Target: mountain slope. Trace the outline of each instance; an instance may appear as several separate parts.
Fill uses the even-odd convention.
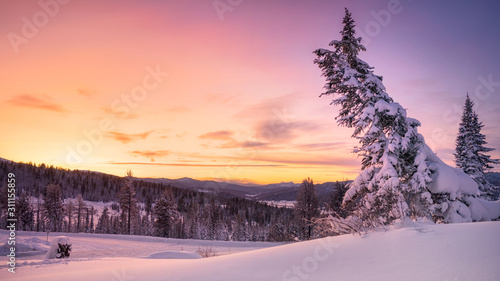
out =
[[[43,164],[37,165],[30,163],[17,163],[0,157],[0,181],[6,182],[7,173],[14,173],[19,179],[17,186],[19,191],[26,191],[32,194],[40,194],[50,182],[63,186],[63,196],[67,198],[73,198],[80,194],[88,201],[114,201],[122,183],[122,177],[92,171],[70,170],[49,166]],[[228,182],[205,181],[188,178],[173,179],[163,178],[136,178],[139,200],[144,203],[146,193],[156,198],[161,194],[162,187],[169,185],[193,191],[211,193],[218,193],[217,195],[223,197],[239,197],[256,200],[276,201],[283,200],[294,201],[300,184],[290,182],[262,185],[245,185]],[[328,182],[321,184],[316,184],[319,198],[328,198],[333,188],[334,183]]]

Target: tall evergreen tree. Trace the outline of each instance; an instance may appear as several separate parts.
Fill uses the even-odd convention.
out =
[[[19,225],[17,229],[30,231],[33,230],[34,224],[34,211],[32,206],[30,202],[30,198],[27,194],[27,193],[23,191],[20,196],[18,201],[16,203],[16,208],[19,218]]]
[[[335,188],[330,195],[328,206],[333,213],[338,216],[345,219],[349,214],[349,210],[348,210],[342,205],[343,199],[345,194],[348,189],[347,185],[345,182],[339,183],[338,180],[335,184]]]
[[[320,95],[334,95],[332,104],[340,106],[339,114],[336,118],[339,125],[355,129],[352,137],[359,140],[360,145],[353,150],[362,157],[362,172],[351,185],[344,198],[344,204],[356,204],[359,216],[367,221],[376,221],[381,224],[386,224],[404,216],[412,209],[408,205],[419,206],[418,210],[426,210],[425,205],[429,203],[422,194],[426,193],[426,186],[433,180],[429,177],[431,172],[427,166],[424,140],[417,130],[420,125],[419,121],[408,117],[404,108],[393,100],[385,91],[381,76],[375,75],[370,66],[358,57],[359,52],[367,50],[361,43],[361,38],[355,36],[355,24],[350,12],[346,8],[343,22],[342,39],[329,42],[335,50],[319,49],[314,52],[318,57],[313,61],[322,70],[322,74],[326,79],[325,92]]]
[[[43,208],[43,202],[42,195],[41,193],[37,199],[36,207],[36,225],[35,229],[37,232],[40,231],[45,231],[45,218]]]
[[[4,230],[7,226],[8,212],[7,213],[8,203],[8,188],[7,184],[3,183],[5,184],[0,188],[0,228]]]
[[[493,168],[492,164],[500,164],[500,161],[496,159],[491,159],[490,156],[485,154],[485,153],[495,150],[492,148],[488,148],[483,145],[487,144],[485,135],[481,133],[481,129],[485,126],[480,121],[479,123],[478,114],[473,110],[474,104],[467,92],[464,108],[459,126],[459,132],[456,139],[456,146],[454,155],[457,167],[461,168],[464,172],[470,175],[478,184],[482,197],[489,199],[494,199],[495,195],[495,186],[489,183],[484,176],[484,172],[489,169]]]
[[[155,232],[157,236],[166,237],[171,237],[176,221],[179,216],[174,198],[170,189],[166,189],[154,207],[155,222],[154,223]]]
[[[111,227],[111,223],[109,213],[109,209],[106,207],[105,207],[102,212],[97,224],[96,231],[98,233],[111,233],[110,229]]]
[[[46,194],[44,200],[44,206],[45,216],[47,223],[48,230],[56,232],[62,231],[62,224],[64,215],[62,195],[60,185],[50,184],[46,188]]]
[[[68,219],[67,232],[69,233],[71,232],[74,207],[73,200],[69,199],[71,200],[68,200],[66,206],[65,204],[65,208],[67,215]]]
[[[119,200],[121,212],[122,224],[124,228],[125,226],[124,232],[127,234],[131,234],[131,225],[132,219],[137,211],[137,206],[136,193],[135,189],[134,184],[133,174],[131,170],[128,170],[121,189],[119,195]]]
[[[300,238],[307,240],[311,239],[313,237],[314,223],[315,219],[319,217],[320,214],[319,203],[314,184],[312,179],[308,178],[303,180],[303,181],[299,188],[294,207],[295,220],[298,228]]]
[[[90,216],[89,232],[91,232],[91,233],[95,232],[94,215],[98,214],[97,213],[97,210],[93,208],[95,207],[93,206],[92,205],[89,212]]]
[[[86,205],[84,200],[82,196],[82,194],[78,194],[77,198],[76,209],[76,220],[77,218],[76,225],[76,232],[80,232],[84,230],[83,223],[84,210],[86,209]]]

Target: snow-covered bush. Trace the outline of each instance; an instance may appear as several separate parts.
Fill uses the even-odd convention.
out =
[[[46,253],[45,258],[48,259],[61,258],[65,258],[70,256],[71,248],[72,245],[69,238],[66,236],[58,236],[51,241],[51,245],[49,251]]]

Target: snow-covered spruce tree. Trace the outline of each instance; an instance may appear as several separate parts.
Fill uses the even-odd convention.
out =
[[[50,231],[58,232],[62,231],[62,224],[64,215],[62,195],[60,185],[50,184],[46,188],[46,194],[44,198],[44,211],[47,224],[47,230]]]
[[[123,228],[123,233],[127,234],[131,234],[132,223],[132,219],[137,211],[137,204],[136,193],[135,188],[133,182],[134,182],[132,170],[128,170],[119,194],[119,201],[121,212],[121,221]]]
[[[487,181],[484,176],[484,172],[492,168],[491,164],[500,164],[500,161],[496,159],[491,159],[490,156],[485,154],[485,153],[495,150],[492,148],[488,148],[483,145],[487,144],[485,135],[481,134],[481,129],[485,126],[478,119],[478,114],[473,110],[474,104],[467,93],[465,103],[458,134],[456,140],[456,148],[454,153],[456,165],[466,173],[470,175],[477,183],[482,197],[489,200],[493,200],[495,196],[496,187]]]
[[[109,210],[106,206],[103,210],[101,215],[98,221],[96,229],[96,233],[111,233],[110,230],[110,221]]]
[[[72,231],[72,224],[74,212],[74,205],[73,200],[69,199],[65,205],[66,216],[68,217],[67,231],[65,232],[71,233]]]
[[[322,70],[322,74],[326,79],[325,92],[320,95],[334,95],[332,104],[340,106],[339,114],[336,118],[339,125],[355,129],[352,137],[359,140],[360,145],[353,150],[362,158],[362,171],[351,185],[344,198],[344,204],[355,204],[355,214],[370,226],[388,224],[407,215],[415,217],[428,215],[429,194],[425,188],[432,180],[427,166],[424,140],[417,130],[420,121],[406,117],[406,110],[393,100],[385,91],[381,76],[375,75],[369,65],[358,57],[359,52],[367,50],[361,43],[361,38],[355,36],[355,25],[350,12],[346,9],[343,21],[344,27],[341,33],[342,37],[340,41],[334,40],[329,44],[335,48],[333,50],[319,49],[314,52],[318,57],[313,61]]]
[[[164,237],[172,237],[173,229],[174,231],[175,224],[179,217],[179,212],[178,214],[176,203],[171,190],[170,189],[166,189],[154,206],[154,214],[155,218],[154,225],[155,232],[153,233],[157,236]]]
[[[32,231],[34,226],[34,211],[30,201],[30,197],[28,195],[25,191],[23,191],[20,196],[18,201],[16,203],[16,211],[19,215],[18,222],[19,220],[18,230],[23,230]]]
[[[76,201],[76,205],[75,209],[76,213],[76,231],[74,232],[80,232],[84,231],[84,226],[83,228],[84,221],[83,217],[84,215],[84,211],[86,208],[86,204],[83,198],[82,194],[78,194]]]

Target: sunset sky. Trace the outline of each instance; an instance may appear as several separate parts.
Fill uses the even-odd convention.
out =
[[[0,80],[0,157],[16,161],[43,163],[73,169],[101,171],[122,176],[130,168],[137,177],[190,178],[262,183],[300,181],[307,176],[321,182],[355,178],[360,168],[360,159],[351,152],[357,141],[351,138],[352,129],[338,127],[335,120],[338,108],[330,105],[331,97],[319,98],[325,81],[314,62],[314,49],[327,48],[330,40],[339,39],[345,7],[350,8],[357,25],[357,30],[367,48],[360,56],[373,67],[376,74],[384,77],[384,83],[390,96],[408,110],[408,115],[421,121],[420,132],[437,155],[452,166],[455,139],[466,91],[472,96],[490,148],[498,149],[489,154],[500,159],[500,1],[323,1],[285,0],[279,1],[237,0],[145,1],[21,0],[0,3]]]

